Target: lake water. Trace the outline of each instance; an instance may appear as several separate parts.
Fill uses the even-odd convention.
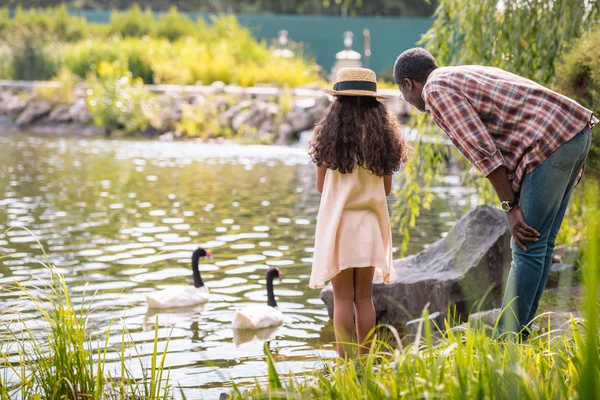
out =
[[[0,138],[0,230],[12,229],[0,237],[0,265],[0,285],[5,287],[14,280],[44,282],[49,272],[35,260],[46,260],[35,238],[39,239],[51,262],[63,273],[77,305],[96,292],[90,327],[102,332],[112,320],[115,343],[121,340],[120,326],[126,325],[142,354],[150,353],[157,316],[162,347],[171,335],[167,364],[171,370],[171,381],[182,386],[188,399],[214,399],[234,381],[244,386],[267,373],[263,345],[265,338],[280,370],[301,374],[318,365],[318,359],[334,356],[332,327],[318,291],[308,289],[316,215],[320,198],[315,188],[314,168],[304,150],[285,147],[218,145],[142,141],[56,139],[10,136]],[[448,175],[436,188],[432,210],[424,211],[412,236],[409,252],[414,253],[443,236],[474,199],[474,193],[458,186],[459,177]],[[192,283],[189,256],[198,245],[213,249],[214,260],[201,262],[200,271],[211,292],[211,301],[202,307],[158,313],[146,310],[145,295],[160,288]],[[284,314],[284,325],[259,337],[233,332],[230,322],[235,309],[246,304],[267,302],[263,276],[268,266],[277,266],[284,274],[283,282],[274,286],[279,306]],[[17,293],[0,290],[0,309],[16,301]],[[36,314],[24,308],[33,328]],[[393,244],[401,245],[398,236]]]

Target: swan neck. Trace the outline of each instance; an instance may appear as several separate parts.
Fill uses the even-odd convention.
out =
[[[193,273],[194,285],[197,289],[198,288],[204,287],[204,283],[201,277],[200,272],[198,267],[200,255],[196,253],[194,253],[192,259],[192,269]]]
[[[267,292],[267,296],[268,300],[267,302],[268,306],[274,307],[278,307],[275,299],[274,291],[273,282],[274,277],[272,275],[268,275],[266,280]]]

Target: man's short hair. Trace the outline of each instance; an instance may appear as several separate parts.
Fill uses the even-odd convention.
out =
[[[397,59],[394,66],[394,77],[396,84],[399,84],[406,78],[419,82],[425,83],[430,73],[439,67],[435,59],[430,52],[423,48],[413,48],[403,52]]]

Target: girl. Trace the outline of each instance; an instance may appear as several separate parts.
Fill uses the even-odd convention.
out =
[[[340,69],[334,90],[325,89],[326,93],[335,96],[335,100],[315,128],[309,153],[317,167],[317,188],[322,194],[315,235],[315,247],[310,284],[311,288],[321,288],[328,279],[332,281],[334,297],[334,325],[339,356],[343,358],[346,354],[345,346],[351,339],[354,325],[353,306],[356,317],[356,327],[360,355],[368,352],[367,337],[375,324],[375,314],[372,296],[372,281],[375,272],[383,276],[383,281],[387,284],[394,283],[391,230],[386,198],[391,189],[392,176],[407,159],[407,147],[395,119],[378,100],[386,97],[377,95],[375,72],[360,68]]]

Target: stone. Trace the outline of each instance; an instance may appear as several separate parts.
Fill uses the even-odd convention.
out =
[[[7,116],[15,117],[19,115],[24,109],[26,105],[26,101],[19,96],[15,95],[11,90],[5,90],[0,93],[0,113]]]
[[[211,93],[216,94],[220,94],[224,93],[226,88],[226,84],[224,82],[218,81],[214,81],[210,86]]]
[[[285,145],[292,141],[291,140],[291,139],[294,133],[292,126],[288,123],[286,122],[282,122],[284,123],[279,124],[278,129],[277,127],[278,136],[275,144],[280,145]]]
[[[561,286],[561,280],[564,279],[563,284],[569,286],[572,284],[573,273],[576,271],[576,265],[574,264],[553,263],[551,266],[547,284],[547,288],[552,288],[556,287]]]
[[[175,124],[183,118],[184,107],[188,105],[187,100],[183,100],[178,98],[167,95],[158,97],[156,110],[150,122],[151,127],[160,132],[167,132],[175,129]]]
[[[238,132],[242,127],[246,125],[246,121],[250,118],[252,114],[251,114],[250,110],[244,110],[237,114],[233,119],[231,124],[232,128],[235,132]]]
[[[280,125],[278,131],[279,133],[278,144],[284,144],[292,142],[293,137],[303,131],[312,129],[316,123],[320,120],[330,103],[329,99],[324,96],[313,99],[302,99],[295,102],[293,110],[285,117],[284,122],[287,126]],[[291,130],[291,133],[288,129],[288,125]]]
[[[583,322],[583,317],[580,311],[575,310],[571,311],[566,311],[547,313],[533,322],[533,329],[542,334],[548,332],[548,320],[550,327],[550,331],[556,333],[568,331],[571,329],[571,317],[577,322]],[[469,318],[468,322],[454,327],[453,330],[465,330],[471,328],[475,328],[482,323],[486,331],[491,334],[499,319],[501,310],[499,307],[494,309],[473,313]]]
[[[218,117],[219,124],[222,126],[227,126],[232,127],[233,119],[243,110],[252,106],[253,102],[252,100],[244,100],[231,107],[221,114]]]
[[[31,101],[20,114],[16,121],[17,126],[24,126],[29,125],[34,122],[49,114],[52,109],[52,105],[47,101]]]
[[[170,142],[174,140],[175,138],[175,134],[172,132],[168,132],[159,136],[159,141]]]
[[[91,123],[92,117],[87,107],[86,101],[81,98],[75,101],[69,110],[72,120],[78,122],[82,124],[86,124]]]
[[[445,238],[439,240],[418,254],[394,261],[396,281],[390,285],[384,285],[380,276],[376,276],[373,286],[373,296],[378,322],[400,326],[420,316],[426,306],[430,313],[439,312],[441,320],[451,306],[456,306],[457,314],[465,319],[475,304],[480,311],[499,306],[501,302],[502,283],[510,267],[511,258],[509,225],[505,213],[487,206],[480,206],[469,212],[459,220]],[[321,298],[327,306],[329,315],[333,316],[333,295],[330,283],[321,292]]]
[[[52,122],[58,122],[63,123],[72,121],[72,116],[70,112],[71,107],[66,105],[57,105],[50,113],[48,119]]]

